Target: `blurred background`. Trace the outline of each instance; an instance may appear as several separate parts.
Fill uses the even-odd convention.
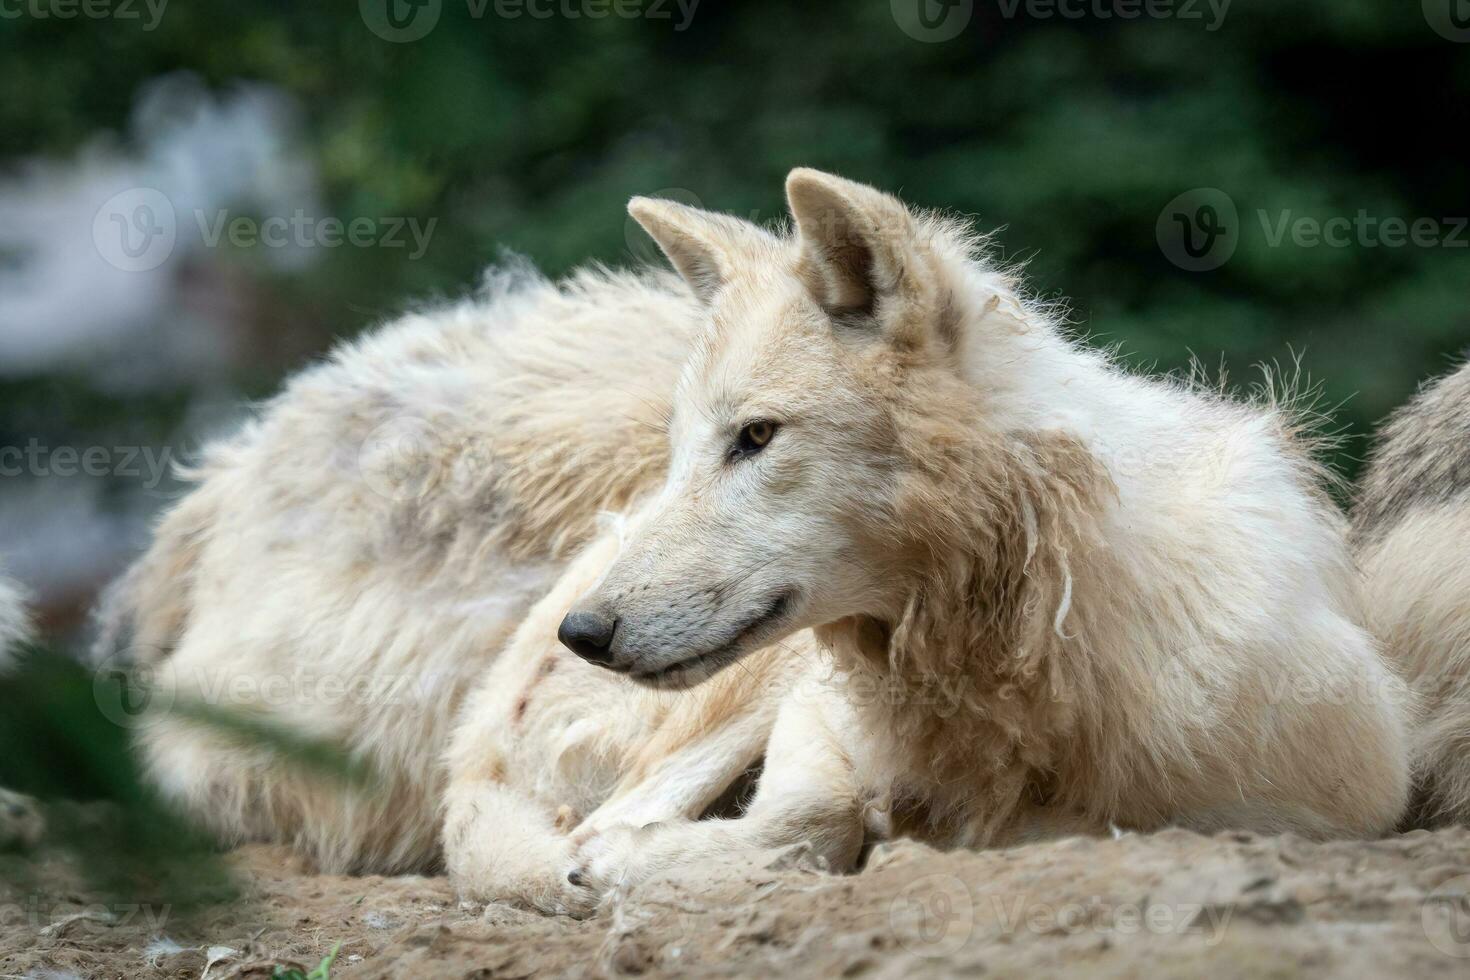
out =
[[[52,638],[74,637],[96,593],[145,543],[150,518],[181,491],[170,472],[308,361],[409,305],[468,292],[503,249],[525,254],[553,275],[592,259],[621,265],[651,259],[653,248],[625,219],[627,197],[655,193],[768,222],[782,218],[781,180],[794,164],[818,166],[900,193],[910,202],[971,213],[1009,260],[1025,260],[1038,293],[1069,297],[1078,329],[1149,370],[1181,369],[1193,356],[1245,380],[1253,363],[1299,359],[1348,435],[1334,463],[1350,477],[1366,447],[1362,435],[1470,342],[1470,185],[1464,174],[1470,115],[1470,4],[1463,0],[742,0],[378,0],[320,5],[274,0],[10,0],[0,8],[0,558],[31,592]]]

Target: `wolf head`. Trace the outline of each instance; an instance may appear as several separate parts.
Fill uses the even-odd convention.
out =
[[[559,629],[562,642],[589,660],[657,687],[690,684],[801,628],[840,623],[894,623],[911,603],[917,578],[948,558],[950,537],[974,538],[971,522],[988,504],[961,486],[975,471],[975,454],[985,455],[982,395],[962,377],[965,319],[975,297],[963,295],[971,242],[955,225],[911,212],[898,200],[868,187],[813,170],[797,169],[786,182],[794,233],[780,238],[750,223],[661,200],[633,199],[629,209],[704,303],[706,325],[677,385],[670,424],[671,464],[663,490],[629,521],[622,551],[601,582],[576,604]]]

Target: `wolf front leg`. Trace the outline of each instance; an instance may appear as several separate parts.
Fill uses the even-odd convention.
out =
[[[681,692],[648,741],[638,749],[613,794],[584,820],[573,837],[584,840],[599,831],[620,825],[636,827],[672,820],[698,818],[760,761],[767,748],[781,702],[781,692],[790,688],[807,668],[814,644],[808,632],[753,654],[741,662],[744,669],[727,671],[689,691]]]
[[[560,814],[552,814],[548,806],[502,783],[493,765],[478,772],[462,767],[451,781],[446,797],[444,843],[448,869],[462,895],[484,900],[506,900],[552,914],[585,915],[594,908],[600,896],[567,880],[575,844],[567,835]],[[697,817],[760,757],[771,731],[773,707],[757,698],[704,728],[689,727],[690,714],[698,714],[700,699],[691,694],[688,710],[674,712],[644,749],[617,793],[583,821],[577,840],[625,825],[640,827],[651,822]]]
[[[857,775],[841,736],[841,708],[836,709],[825,699],[792,698],[783,703],[767,750],[766,763],[754,800],[745,814],[737,819],[678,820],[641,827],[617,826],[577,836],[579,844],[567,880],[599,896],[614,888],[634,886],[666,869],[703,860],[717,860],[743,852],[806,842],[831,871],[848,871],[855,866],[864,843],[864,809]]]
[[[562,813],[552,814],[549,804],[505,784],[504,766],[498,763],[491,735],[478,729],[499,727],[493,712],[472,712],[476,720],[463,729],[451,760],[452,773],[446,799],[444,843],[448,869],[462,895],[483,900],[504,900],[554,914],[583,915],[591,910],[599,895],[575,886],[566,878],[575,842],[567,837]],[[582,822],[577,840],[625,824],[637,827],[654,822],[698,817],[763,754],[773,726],[778,702],[771,690],[780,663],[772,656],[770,672],[761,667],[766,652],[756,655],[752,671],[715,681],[681,697],[634,759],[616,792]]]

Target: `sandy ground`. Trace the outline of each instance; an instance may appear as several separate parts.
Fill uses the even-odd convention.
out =
[[[339,941],[342,947],[334,978],[508,978],[549,976],[888,977],[1085,975],[1091,977],[1470,977],[1470,830],[1453,829],[1370,842],[1311,843],[1294,837],[1200,836],[1180,831],[1105,840],[1067,840],[1004,851],[941,853],[907,842],[880,847],[862,874],[836,878],[819,872],[802,849],[754,855],[737,865],[693,867],[614,898],[600,914],[586,921],[547,918],[502,906],[461,906],[442,877],[355,878],[312,875],[282,847],[250,846],[231,857],[244,883],[245,899],[186,923],[170,922],[167,908],[89,907],[64,885],[0,893],[0,977],[185,978],[269,977],[278,962],[314,966]],[[40,880],[60,882],[67,877],[60,862]]]

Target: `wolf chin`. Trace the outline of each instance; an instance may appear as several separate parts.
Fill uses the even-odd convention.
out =
[[[290,840],[328,869],[389,872],[446,866],[464,895],[583,915],[606,893],[686,860],[804,841],[834,870],[854,868],[871,841],[903,833],[942,846],[996,846],[1050,835],[1170,826],[1361,837],[1390,829],[1406,805],[1409,695],[1370,638],[1344,531],[1291,411],[1266,399],[1248,404],[1182,381],[1137,377],[1067,335],[1052,310],[1028,299],[963,225],[844,179],[801,168],[786,183],[794,227],[782,233],[668,202],[636,198],[629,207],[679,274],[585,271],[554,285],[524,270],[501,274],[480,298],[388,325],[299,376],[239,434],[205,452],[194,489],[160,524],[152,549],[114,589],[103,609],[103,651],[129,650],[152,674],[155,706],[139,738],[157,782],[229,840]],[[338,742],[379,774],[367,788],[322,783],[267,748],[238,743],[167,708],[203,700]],[[721,803],[760,764],[754,798],[732,811]]]

